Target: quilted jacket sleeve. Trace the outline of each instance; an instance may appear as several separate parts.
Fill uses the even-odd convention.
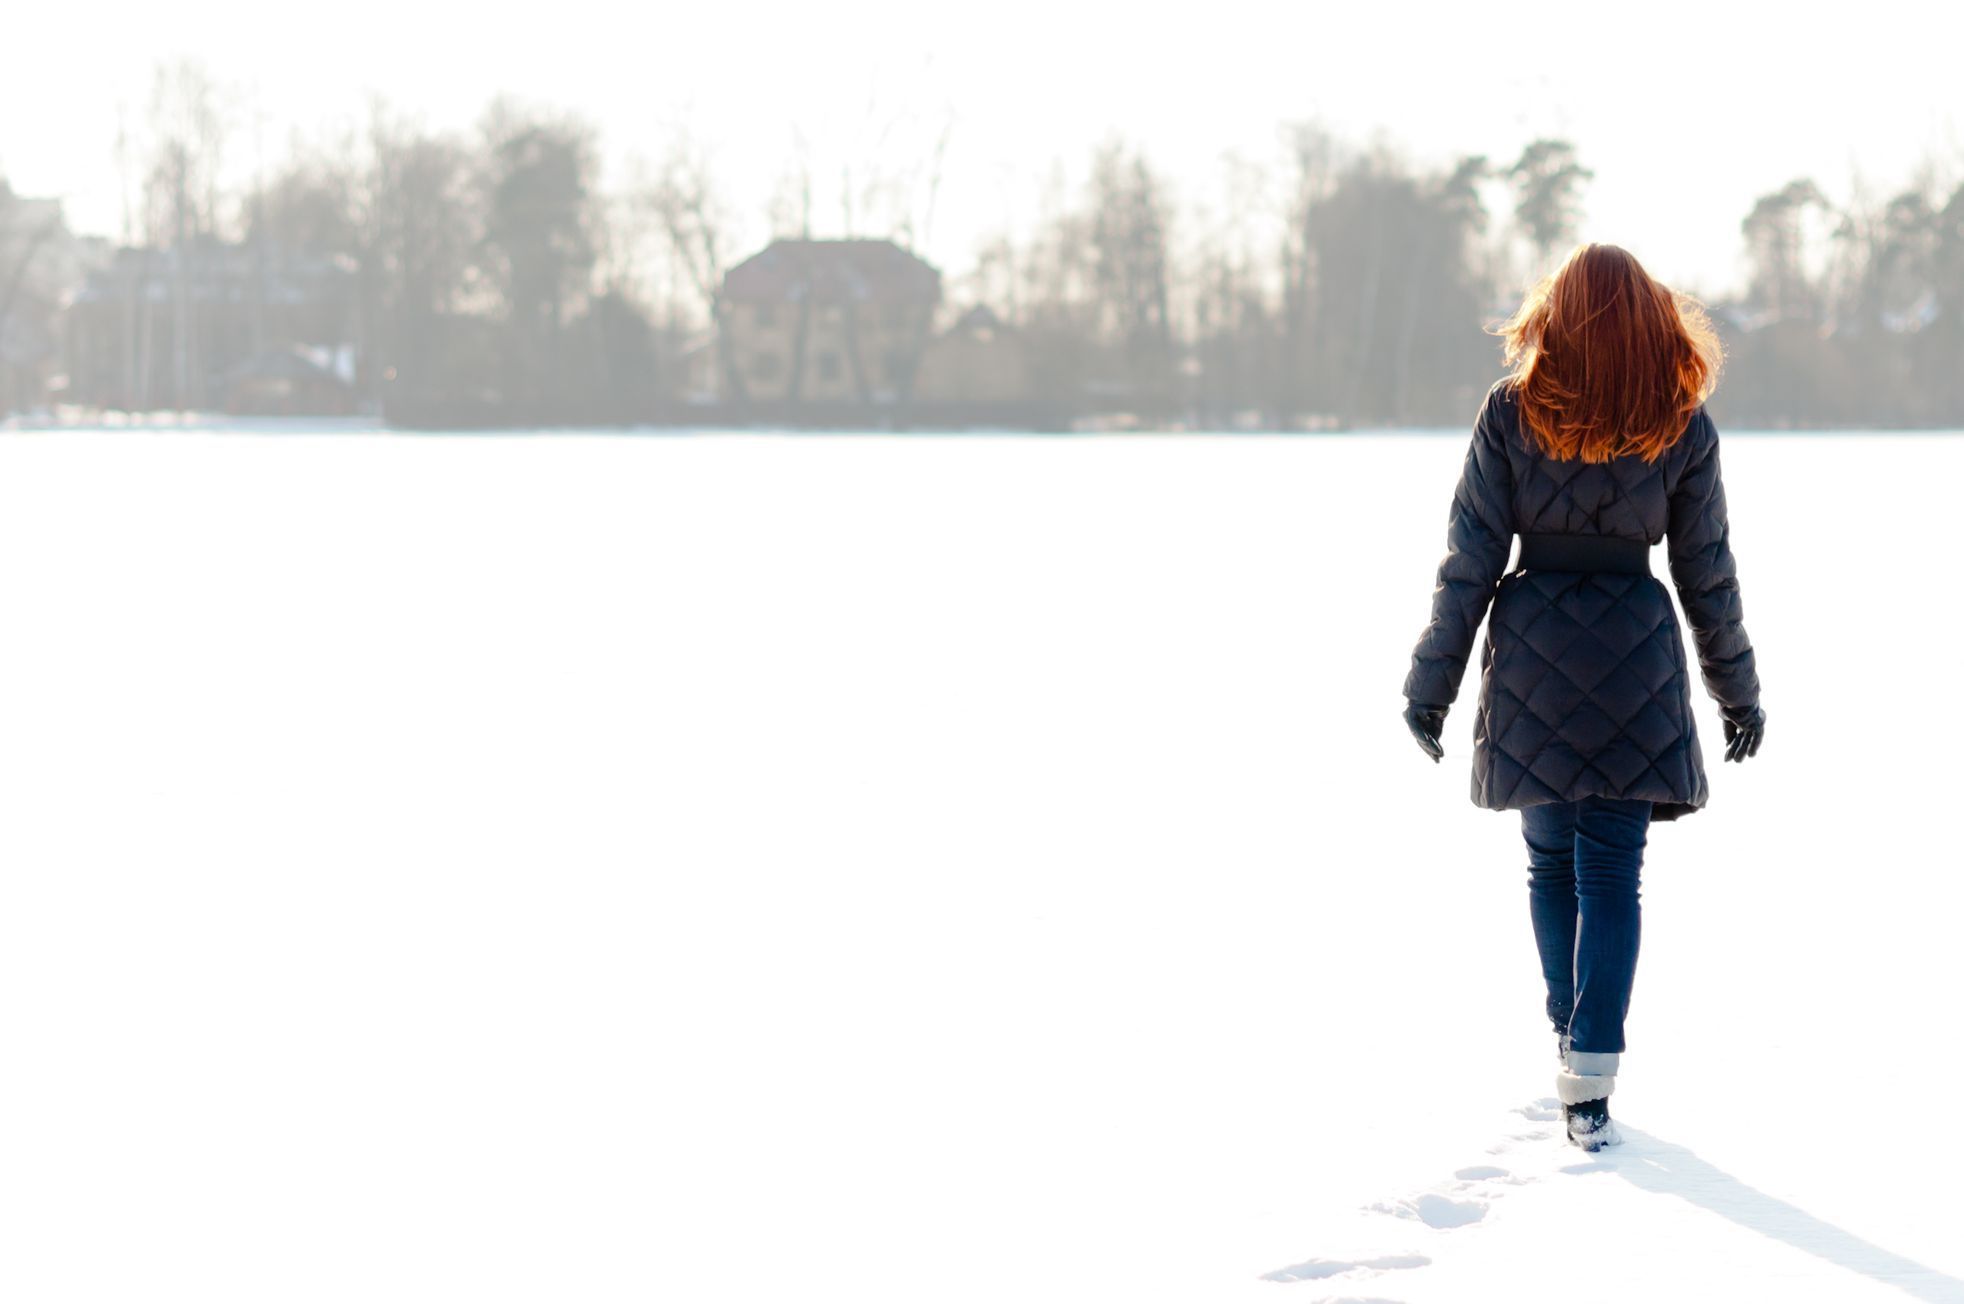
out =
[[[1478,631],[1510,555],[1514,531],[1512,515],[1512,473],[1505,444],[1508,422],[1499,385],[1490,391],[1476,420],[1473,436],[1452,501],[1447,532],[1448,551],[1438,567],[1430,621],[1419,638],[1403,690],[1410,701],[1448,707],[1454,702]]]
[[[1741,596],[1731,547],[1717,432],[1708,414],[1700,411],[1697,425],[1686,437],[1698,440],[1670,497],[1667,534],[1669,569],[1694,638],[1703,681],[1712,698],[1722,707],[1750,707],[1758,702],[1760,691],[1753,649],[1744,626]]]

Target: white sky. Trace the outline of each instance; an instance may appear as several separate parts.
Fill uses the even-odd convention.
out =
[[[713,148],[717,174],[760,240],[769,199],[803,132],[817,178],[815,234],[839,234],[838,170],[883,156],[891,167],[925,155],[947,114],[954,114],[939,200],[924,250],[952,274],[965,269],[978,236],[1034,216],[1040,179],[1058,159],[1075,185],[1096,141],[1113,131],[1144,147],[1189,208],[1226,206],[1221,156],[1274,157],[1280,123],[1314,117],[1357,141],[1379,132],[1425,162],[1476,151],[1506,161],[1533,135],[1568,134],[1595,171],[1583,237],[1626,244],[1664,278],[1710,293],[1734,282],[1741,219],[1754,197],[1805,173],[1842,198],[1856,176],[1886,194],[1934,155],[1952,179],[1964,173],[1964,107],[1942,5],[1879,0],[1823,23],[1786,21],[1799,7],[1665,1],[1644,6],[1258,3],[1218,0],[1196,7],[1058,3],[651,6],[632,9],[580,0],[515,8],[351,1],[317,8],[180,0],[168,5],[77,4],[10,13],[0,96],[0,170],[24,193],[64,195],[73,226],[112,234],[120,228],[119,187],[112,152],[121,101],[140,111],[155,61],[178,51],[195,55],[241,99],[230,159],[249,172],[258,145],[273,160],[291,133],[355,122],[370,91],[433,126],[468,126],[496,91],[581,113],[600,126],[611,180],[624,178],[627,158],[657,154],[679,115]],[[882,125],[897,120],[883,154],[875,143]]]

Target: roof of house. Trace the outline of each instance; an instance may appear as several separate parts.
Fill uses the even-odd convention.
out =
[[[935,267],[887,239],[851,239],[835,240],[779,239],[726,272],[723,285],[724,297],[735,301],[778,302],[809,296],[816,301],[920,302],[939,298],[941,274]]]

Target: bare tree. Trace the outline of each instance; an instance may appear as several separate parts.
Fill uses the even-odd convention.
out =
[[[790,160],[778,178],[770,206],[770,231],[773,238],[785,237],[810,238],[812,233],[813,187],[809,143],[802,129],[793,131],[793,147]]]
[[[714,183],[703,148],[684,131],[677,130],[653,180],[640,197],[666,236],[670,250],[707,310],[725,391],[738,406],[748,404],[749,394],[735,362],[722,285],[730,230],[734,223]]]
[[[1284,133],[1289,173],[1279,257],[1281,286],[1282,374],[1281,406],[1285,420],[1292,421],[1313,405],[1316,399],[1314,353],[1317,344],[1315,304],[1319,288],[1313,228],[1320,208],[1334,191],[1339,154],[1337,139],[1319,123],[1308,122],[1286,125]]]
[[[1190,344],[1190,361],[1182,361],[1182,375],[1191,375],[1190,392],[1183,397],[1200,421],[1214,423],[1238,417],[1244,408],[1260,408],[1265,424],[1278,419],[1271,385],[1275,345],[1274,267],[1267,258],[1277,215],[1269,191],[1271,176],[1260,163],[1230,152],[1223,159],[1221,204],[1201,210],[1186,228],[1192,244],[1174,261],[1185,270],[1175,283],[1175,301],[1179,306],[1177,334]]]
[[[179,410],[206,398],[202,385],[193,388],[194,373],[204,365],[205,352],[193,319],[191,299],[194,264],[207,240],[218,233],[218,191],[220,170],[229,130],[227,94],[197,60],[181,58],[158,66],[153,75],[145,147],[144,207],[149,245],[172,250],[172,406]]]
[[[1095,151],[1090,184],[1088,237],[1099,335],[1119,349],[1132,397],[1151,406],[1163,405],[1169,395],[1172,359],[1172,329],[1169,296],[1169,207],[1162,183],[1141,154],[1112,139]]]

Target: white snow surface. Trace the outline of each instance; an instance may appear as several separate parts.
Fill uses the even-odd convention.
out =
[[[1734,539],[1770,724],[1759,758],[1723,765],[1715,709],[1698,697],[1713,792],[1708,810],[1651,832],[1640,965],[1614,1108],[1626,1144],[1590,1156],[1561,1141],[1517,819],[1468,800],[1474,667],[1433,766],[1404,732],[1399,688],[1426,611],[1466,437],[405,436],[121,431],[0,436],[0,1300],[87,1301],[1175,1301],[1964,1301],[1957,687],[1964,627],[1956,554],[1964,436],[1725,436]]]

